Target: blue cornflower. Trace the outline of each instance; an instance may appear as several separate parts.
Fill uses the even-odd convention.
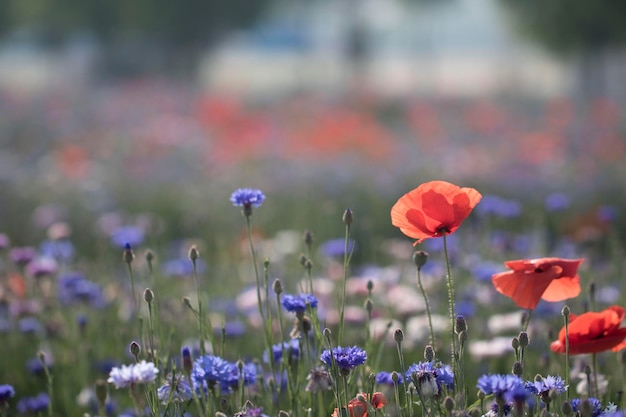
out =
[[[341,374],[346,375],[356,366],[364,364],[367,359],[367,353],[362,348],[355,346],[350,347],[336,347],[332,349],[332,357],[329,349],[323,351],[320,357],[321,361],[331,368],[333,363],[333,358]]]
[[[300,355],[300,344],[298,339],[294,338],[287,342],[280,343],[272,346],[272,350],[274,362],[280,362],[283,357],[283,349],[290,361],[299,359]],[[269,363],[269,356],[268,351],[264,351],[263,358],[264,362]]]
[[[17,404],[17,409],[20,414],[32,413],[33,414],[41,413],[45,412],[48,408],[49,402],[50,400],[48,394],[44,393],[41,393],[36,396],[32,397],[26,397],[21,399]]]
[[[246,188],[242,188],[234,191],[231,195],[230,200],[234,206],[249,207],[260,207],[265,199],[265,196],[261,190],[257,189]]]
[[[568,387],[560,376],[553,376],[549,375],[538,380],[533,381],[532,384],[534,387],[536,394],[539,395],[545,394],[552,390],[559,394],[563,393]]]
[[[194,384],[194,389],[198,390],[201,386],[205,390],[208,388],[213,389],[217,384],[229,386],[233,379],[233,372],[236,376],[237,368],[234,364],[218,356],[210,355],[204,355],[196,359],[191,373],[192,380]]]
[[[253,363],[247,363],[242,365],[241,373],[236,363],[230,363],[230,372],[228,376],[220,381],[220,388],[222,392],[230,392],[239,385],[240,378],[242,378],[244,387],[254,385],[257,381],[257,366]]]
[[[511,218],[519,216],[521,213],[521,205],[518,201],[510,200],[494,195],[484,195],[481,201],[481,204],[476,207],[477,214],[486,215],[491,215],[504,218]]]
[[[100,285],[88,280],[81,272],[66,272],[57,278],[57,291],[58,297],[63,304],[85,303],[97,308],[105,307],[106,303],[102,287]]]
[[[159,399],[162,403],[166,404],[171,401],[180,402],[184,402],[192,399],[192,391],[187,379],[180,374],[175,377],[168,375],[163,385],[157,389],[157,394]]]
[[[487,395],[492,394],[496,397],[504,398],[507,401],[513,401],[513,395],[518,393],[520,387],[525,388],[524,380],[515,375],[510,375],[492,374],[490,375],[483,375],[478,379],[477,386],[481,391]]]
[[[235,414],[235,417],[268,417],[267,414],[263,414],[263,408],[259,407],[248,407],[250,408],[246,408],[240,412]]]
[[[603,414],[603,408],[599,400],[593,397],[587,398],[591,406],[592,417],[597,417]],[[575,413],[581,411],[582,411],[582,403],[584,400],[579,398],[575,398],[570,401],[572,408]]]
[[[394,386],[394,382],[392,378],[392,374],[391,372],[381,371],[376,374],[376,378],[375,382],[378,384],[383,385]],[[401,374],[402,373],[397,372],[398,378],[397,384],[400,385],[404,383],[404,379]]]
[[[23,317],[18,322],[18,328],[20,332],[27,334],[33,334],[40,333],[43,328],[40,322],[37,318],[33,317]]]
[[[74,257],[75,253],[75,249],[72,243],[67,239],[59,239],[55,240],[47,240],[43,242],[40,246],[39,250],[42,256],[48,257],[52,257],[58,261],[65,262],[71,261]]]
[[[145,384],[154,382],[159,371],[152,362],[147,362],[144,360],[127,366],[123,364],[120,368],[116,367],[113,367],[110,372],[107,382],[114,384],[117,389],[136,384]]]
[[[13,386],[12,386],[8,384],[4,384],[0,385],[0,406],[5,403],[11,398],[15,396],[15,392]]]
[[[126,245],[133,247],[141,245],[144,241],[145,237],[145,233],[143,229],[139,227],[135,226],[123,226],[116,229],[112,232],[110,236],[111,242],[114,246],[121,248],[126,248]]]
[[[545,199],[545,208],[551,212],[562,211],[566,209],[570,206],[571,202],[571,198],[567,195],[562,193],[553,193],[548,195]]]
[[[410,380],[420,391],[423,395],[428,397],[439,394],[443,386],[449,389],[454,388],[454,375],[450,366],[432,362],[421,362],[410,365],[405,374],[406,380]]]
[[[318,304],[317,298],[311,294],[306,294],[292,295],[286,294],[281,297],[281,304],[286,311],[290,312],[299,313],[303,313],[306,311],[307,303],[312,307],[310,308],[316,308]]]

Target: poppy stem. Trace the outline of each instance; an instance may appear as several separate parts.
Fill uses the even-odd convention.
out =
[[[457,389],[456,383],[459,369],[456,351],[455,322],[454,294],[454,290],[451,272],[451,270],[447,246],[446,231],[442,230],[443,245],[445,261],[447,270],[448,305],[448,309],[450,318],[450,333],[451,355],[452,364],[454,372],[455,385],[455,389]]]
[[[429,328],[429,343],[435,350],[435,339],[433,327],[432,322],[430,307],[428,298],[423,286],[421,278],[421,267],[417,265],[417,276],[418,286],[423,297],[425,303],[425,307],[428,320]]]
[[[566,390],[566,399],[570,400],[569,399],[570,372],[569,357],[569,326],[568,328],[569,322],[569,308],[564,308],[568,306],[563,306],[562,313],[564,317],[565,329],[565,364],[566,370],[565,368]]]
[[[596,398],[600,398],[600,395],[598,383],[597,360],[597,354],[594,352],[592,355],[593,378],[593,387]]]

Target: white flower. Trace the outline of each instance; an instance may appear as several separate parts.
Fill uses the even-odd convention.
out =
[[[152,362],[147,362],[143,359],[141,362],[129,365],[122,365],[122,367],[114,367],[110,372],[107,382],[114,384],[117,389],[126,387],[133,384],[144,384],[154,382],[159,371]]]

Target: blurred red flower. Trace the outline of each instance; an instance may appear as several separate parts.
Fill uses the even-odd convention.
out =
[[[366,402],[362,401],[357,398],[354,398],[348,402],[348,409],[349,417],[367,417],[367,413],[368,407]],[[382,392],[376,392],[372,394],[372,398],[370,402],[371,406],[375,409],[379,409],[383,407],[387,403],[387,399]],[[336,407],[331,417],[339,417],[340,415],[339,411]],[[367,400],[369,396],[365,393],[359,393]]]
[[[584,259],[538,258],[539,259],[506,261],[504,265],[512,270],[492,275],[492,281],[497,291],[511,298],[520,308],[534,309],[541,299],[551,302],[560,301],[578,296],[581,290],[580,281],[577,271]]]
[[[626,327],[619,328],[625,314],[624,308],[614,305],[600,312],[589,312],[576,316],[570,312],[568,329],[569,335],[569,354],[574,355],[581,354],[602,352],[608,350],[617,351],[625,346],[624,341],[626,337]],[[557,353],[565,353],[566,349],[566,331],[564,326],[560,331],[557,340],[551,343],[550,349]]]
[[[444,181],[432,181],[423,184],[401,197],[391,209],[392,224],[400,229],[407,236],[418,239],[415,244],[420,243],[427,238],[440,237],[443,233],[450,234],[454,233],[476,205],[481,200],[482,196],[478,191],[472,188],[463,188]]]

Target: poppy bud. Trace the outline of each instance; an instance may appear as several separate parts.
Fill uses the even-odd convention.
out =
[[[152,302],[154,298],[154,294],[152,290],[150,288],[146,288],[144,291],[144,299],[147,303],[151,303]]]
[[[270,260],[269,258],[265,258],[263,262],[263,264],[265,269],[269,268],[270,264]]]
[[[281,280],[278,278],[274,279],[273,288],[274,293],[278,295],[282,293],[283,291],[283,286]]]
[[[141,351],[141,349],[140,345],[136,341],[132,341],[130,344],[129,349],[131,354],[137,359]]]
[[[199,257],[199,251],[198,251],[196,246],[195,245],[191,247],[189,251],[188,256],[191,261],[195,263],[195,262]]]
[[[466,321],[462,315],[460,315],[456,317],[455,326],[455,331],[458,335],[462,332],[467,330],[467,325]]]
[[[429,256],[428,252],[422,251],[416,251],[413,255],[413,261],[419,270],[420,269],[425,265],[427,261]]]
[[[371,315],[373,308],[373,303],[371,299],[369,298],[367,298],[365,302],[365,308],[369,315],[371,316]]]
[[[435,354],[433,347],[430,345],[426,345],[424,351],[424,356],[426,360],[426,361],[430,362],[433,361]]]
[[[145,258],[150,267],[155,257],[153,253],[149,248],[145,253]]]
[[[304,243],[308,246],[309,246],[313,243],[314,239],[313,235],[311,231],[307,229],[304,233]]]
[[[374,285],[374,284],[372,280],[368,280],[367,285],[367,291],[371,293],[372,289],[373,291]]]
[[[521,362],[520,361],[516,361],[513,365],[512,372],[515,376],[516,375],[521,378],[523,374],[523,366]]]
[[[528,333],[526,332],[520,332],[519,336],[518,334],[518,338],[520,345],[520,347],[525,348],[529,345],[529,340]]]
[[[396,329],[394,333],[394,341],[395,339],[396,343],[400,343],[403,341],[404,337],[403,333],[401,329]]]
[[[345,210],[342,219],[345,225],[351,225],[353,221],[353,215],[352,211],[349,208]]]
[[[513,349],[517,351],[517,350],[520,346],[520,343],[518,338],[516,337],[514,337],[511,342]]]
[[[564,305],[561,311],[562,315],[567,318],[569,316],[570,312],[570,308],[566,305]]]
[[[391,374],[391,378],[394,383],[394,385],[397,385],[399,380],[399,376],[398,372],[394,371]]]

